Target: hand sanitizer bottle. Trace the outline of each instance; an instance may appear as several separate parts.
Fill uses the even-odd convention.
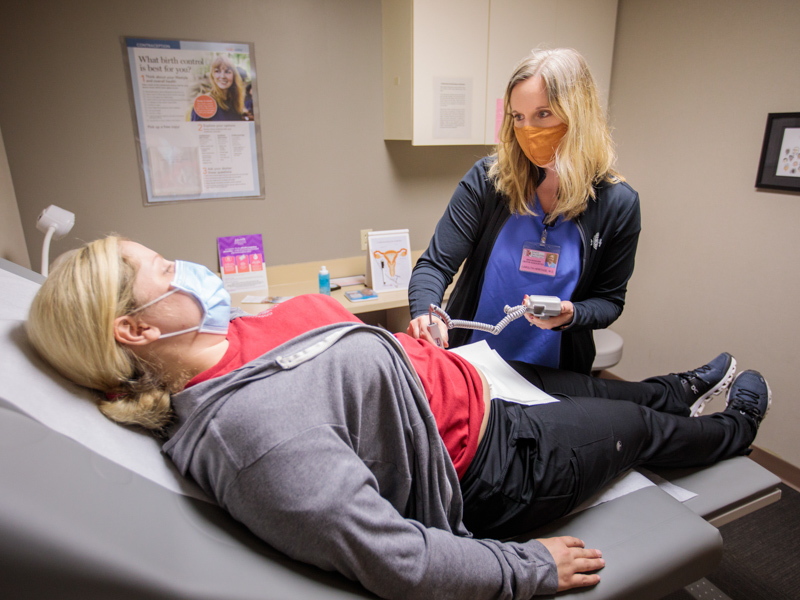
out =
[[[324,265],[320,269],[318,277],[319,281],[319,294],[331,295],[330,282],[330,276],[328,271]]]

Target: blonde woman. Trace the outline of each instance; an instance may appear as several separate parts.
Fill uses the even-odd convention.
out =
[[[461,181],[427,249],[413,270],[409,290],[412,320],[408,335],[430,339],[427,329],[429,304],[441,304],[445,290],[463,262],[463,269],[446,308],[451,317],[494,324],[504,318],[504,305],[516,306],[524,295],[556,296],[562,299],[561,315],[545,320],[528,315],[532,328],[520,319],[497,336],[478,331],[450,330],[448,343],[454,346],[485,339],[503,358],[589,374],[595,353],[591,330],[605,328],[618,318],[623,309],[627,283],[633,271],[640,226],[639,196],[614,169],[615,153],[593,78],[582,56],[572,49],[537,50],[518,64],[506,88],[504,117],[495,154],[477,162]],[[442,324],[442,336],[448,341],[448,333]]]
[[[216,104],[216,110],[209,116],[200,116],[193,107],[190,121],[229,121],[246,120],[245,102],[246,98],[245,86],[237,68],[227,56],[219,55],[212,63],[209,72],[209,77],[211,89],[209,94]]]
[[[639,383],[609,382],[571,373],[571,386],[549,390],[561,394],[582,390],[599,398],[562,397],[560,402],[529,406],[490,396],[486,375],[460,357],[424,341],[363,324],[335,300],[323,295],[299,296],[257,316],[233,314],[221,280],[202,265],[167,259],[134,242],[111,237],[91,243],[58,261],[33,301],[27,325],[30,340],[42,356],[71,381],[104,392],[99,408],[114,421],[153,429],[165,438],[163,452],[235,518],[276,549],[296,559],[347,575],[383,598],[520,598],[598,584],[604,563],[599,551],[570,536],[515,543],[497,541],[561,516],[631,466],[700,466],[743,453],[753,440],[770,402],[767,384],[757,372],[747,370],[735,380],[695,381],[705,394],[731,385],[726,411],[697,418],[684,417],[695,396],[685,395],[674,375]],[[608,400],[616,391],[630,401]]]

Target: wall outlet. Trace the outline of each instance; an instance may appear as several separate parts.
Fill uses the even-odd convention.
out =
[[[368,250],[368,233],[374,230],[372,229],[361,229],[360,232],[360,243],[362,252]]]

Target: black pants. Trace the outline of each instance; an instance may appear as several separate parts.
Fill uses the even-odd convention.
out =
[[[577,397],[603,398],[631,402],[659,411],[688,417],[690,413],[690,405],[682,396],[683,392],[679,378],[672,376],[664,376],[649,378],[641,382],[632,382],[597,378],[569,371],[533,365],[524,362],[512,361],[508,363],[520,374],[535,386],[551,395],[563,395]]]
[[[756,427],[747,418],[734,411],[693,418],[679,415],[689,413],[686,404],[668,378],[656,378],[642,382],[604,381],[573,373],[538,367],[513,365],[531,382],[562,401],[557,403],[529,406],[493,399],[489,422],[476,454],[461,481],[465,525],[477,536],[503,539],[532,529],[566,514],[617,476],[636,466],[665,467],[703,466],[744,453],[755,437]],[[603,396],[613,393],[618,397]]]

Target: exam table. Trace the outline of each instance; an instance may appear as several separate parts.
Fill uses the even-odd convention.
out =
[[[157,442],[146,435],[111,424],[110,436],[81,443],[61,432],[61,420],[44,425],[49,406],[71,403],[80,410],[75,427],[92,432],[97,424],[91,393],[63,379],[41,361],[28,344],[22,324],[42,276],[0,259],[0,556],[0,597],[18,599],[37,598],[82,599],[300,599],[375,598],[358,584],[343,577],[291,560],[272,549],[215,505],[205,500],[192,482],[184,480],[157,450]],[[698,495],[682,503],[653,485],[561,519],[522,538],[568,534],[583,538],[589,546],[601,548],[607,563],[598,586],[558,595],[589,600],[658,598],[702,578],[719,564],[723,542],[716,527],[780,498],[779,479],[749,459],[741,456],[708,468],[659,471],[659,475]],[[125,454],[115,454],[116,433],[148,448],[153,465],[129,465]],[[145,472],[152,466],[167,482],[157,482]]]

